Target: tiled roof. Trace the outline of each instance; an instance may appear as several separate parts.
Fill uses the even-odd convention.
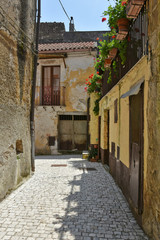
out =
[[[73,43],[59,43],[43,44],[39,44],[39,48],[38,46],[40,52],[45,51],[66,51],[64,52],[68,51],[71,51],[87,49],[95,49],[97,47],[97,43],[95,42],[75,42]]]

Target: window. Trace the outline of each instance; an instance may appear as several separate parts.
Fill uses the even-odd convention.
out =
[[[58,66],[44,66],[42,70],[42,105],[60,105],[60,67]]]
[[[114,123],[117,123],[118,121],[118,102],[117,98],[114,102]]]

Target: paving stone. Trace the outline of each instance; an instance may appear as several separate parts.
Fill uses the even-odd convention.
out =
[[[16,190],[0,203],[0,239],[3,240],[133,240],[139,240],[148,239],[136,222],[129,208],[128,204],[121,191],[117,186],[111,175],[104,169],[101,163],[91,163],[86,160],[82,160],[80,156],[65,156],[59,155],[49,159],[45,158],[35,160],[36,166],[36,170],[34,174],[29,180]],[[66,167],[50,167],[54,164],[66,164]],[[87,168],[95,168],[96,171],[83,170]]]

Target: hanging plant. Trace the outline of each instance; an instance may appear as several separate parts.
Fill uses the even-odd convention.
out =
[[[93,111],[95,115],[95,116],[99,115],[99,104],[100,98],[99,98],[97,99],[96,99],[94,103],[95,105],[93,109]]]
[[[86,79],[86,85],[87,85],[85,89],[89,94],[93,93],[94,92],[98,94],[99,95],[101,95],[101,88],[102,84],[101,82],[102,76],[98,74],[100,73],[94,73],[96,74],[91,74],[89,77],[89,79]]]
[[[127,18],[126,13],[126,6],[127,2],[126,1],[122,2],[121,0],[115,0],[115,5],[113,6],[110,5],[107,10],[103,12],[104,16],[108,16],[108,24],[111,29],[113,28],[118,29],[118,25],[117,21],[120,19],[125,18]]]

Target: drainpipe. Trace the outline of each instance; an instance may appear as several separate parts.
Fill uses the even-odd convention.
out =
[[[33,71],[32,88],[31,108],[30,120],[31,134],[31,168],[34,173],[35,169],[35,134],[34,117],[35,99],[36,80],[37,67],[38,55],[38,49],[39,31],[40,20],[41,8],[41,0],[38,0],[38,10],[37,19],[36,28],[35,43],[35,47],[34,51],[36,54],[34,56]]]

